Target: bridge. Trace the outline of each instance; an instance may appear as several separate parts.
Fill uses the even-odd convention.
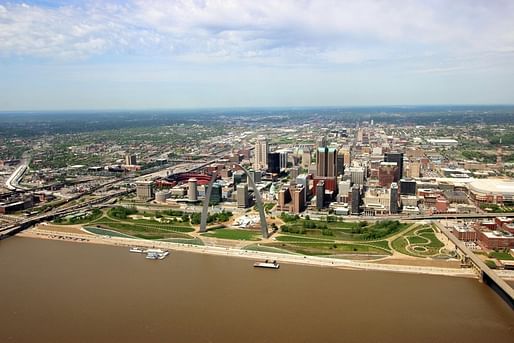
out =
[[[502,279],[479,258],[461,241],[448,230],[444,225],[439,222],[435,222],[435,223],[442,233],[446,235],[449,239],[463,255],[463,261],[466,263],[470,263],[479,273],[480,278],[483,282],[491,287],[502,299],[506,301],[509,306],[514,310],[514,290]]]

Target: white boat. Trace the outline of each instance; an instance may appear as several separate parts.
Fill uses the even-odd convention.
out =
[[[254,263],[254,267],[262,268],[266,268],[277,269],[280,267],[280,263],[279,265],[276,260],[270,262],[267,260],[264,261],[266,262],[256,262]]]
[[[169,255],[169,252],[167,251],[163,251],[161,250],[160,252],[152,251],[147,251],[146,259],[158,260],[161,260],[165,258]]]
[[[136,253],[144,253],[145,251],[144,249],[137,247],[132,247],[128,250],[131,252]]]

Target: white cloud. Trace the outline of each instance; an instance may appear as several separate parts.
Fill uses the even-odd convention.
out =
[[[0,56],[31,56],[55,59],[81,59],[104,54],[137,54],[158,55],[201,63],[217,61],[248,61],[259,63],[322,63],[347,64],[378,60],[405,55],[422,56],[429,53],[464,55],[478,52],[509,50],[514,44],[514,3],[507,1],[412,1],[264,0],[255,1],[189,0],[166,1],[148,0],[136,0],[128,3],[94,1],[79,5],[52,7],[8,3],[0,6]]]

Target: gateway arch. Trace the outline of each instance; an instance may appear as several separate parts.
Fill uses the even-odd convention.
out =
[[[237,167],[238,167],[246,174],[249,185],[254,189],[255,200],[260,216],[261,233],[263,238],[268,238],[269,233],[268,232],[266,218],[263,204],[262,199],[260,193],[255,185],[254,180],[252,176],[248,171],[248,170],[241,165],[237,163]],[[212,177],[208,185],[208,188],[205,197],[202,210],[200,228],[200,232],[207,232],[207,224],[208,210],[211,193],[213,184],[216,179],[218,174],[218,170],[215,170],[212,175]]]

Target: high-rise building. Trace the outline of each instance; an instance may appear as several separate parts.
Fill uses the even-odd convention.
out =
[[[364,167],[351,167],[349,168],[351,179],[352,184],[364,185],[365,175],[365,171]]]
[[[397,183],[392,183],[390,189],[390,214],[394,214],[398,213],[399,201],[399,196],[398,187]]]
[[[222,187],[219,183],[215,182],[212,186],[212,190],[210,195],[209,204],[214,205],[215,205],[219,204],[222,200]],[[205,186],[206,190],[206,195],[208,190],[208,185]]]
[[[318,182],[316,186],[316,206],[318,210],[323,208],[324,206],[325,187],[324,182],[323,180],[322,180]]]
[[[302,151],[302,161],[301,165],[303,168],[307,168],[310,166],[311,162],[311,153],[309,149],[305,148]]]
[[[288,204],[291,200],[291,196],[289,188],[285,186],[281,188],[278,193],[278,204],[279,210],[285,210],[286,208],[286,204]]]
[[[258,169],[267,169],[268,167],[268,159],[269,147],[267,139],[263,137],[259,137],[255,145],[255,168]]]
[[[351,190],[351,185],[350,180],[346,180],[344,181],[340,181],[338,184],[338,201],[343,202],[347,202],[349,197],[349,194]]]
[[[344,174],[344,154],[341,153],[341,150],[339,150],[337,154],[336,171],[336,176],[339,176]]]
[[[397,167],[398,165],[398,169],[396,172],[394,182],[398,182],[402,177],[403,179],[403,153],[397,152],[386,152],[384,156],[384,162],[396,162]]]
[[[316,140],[316,145],[318,148],[321,147],[326,147],[327,143],[326,137],[324,136],[319,136]]]
[[[401,179],[399,183],[399,191],[401,195],[416,195],[417,185],[416,181],[412,179]]]
[[[137,155],[127,154],[125,156],[125,165],[129,166],[136,165],[137,165],[137,161],[136,156]]]
[[[306,190],[304,186],[300,184],[297,184],[293,189],[292,193],[293,207],[293,212],[296,213],[300,213],[304,211],[305,207],[305,196]]]
[[[397,172],[398,168],[397,163],[395,162],[381,162],[379,167],[378,174],[379,185],[383,187],[390,187],[391,183],[398,181],[396,180],[395,180],[398,174]]]
[[[307,201],[308,186],[308,182],[307,175],[305,174],[301,174],[296,177],[296,183],[297,185],[301,185],[303,186],[305,190],[303,193],[304,199],[304,203],[308,202]]]
[[[136,184],[136,195],[139,200],[147,201],[153,198],[153,182],[151,181],[137,181]]]
[[[296,178],[299,174],[299,167],[294,167],[290,169],[290,178],[292,179],[296,179]]]
[[[237,204],[238,208],[246,208],[249,206],[248,185],[246,184],[239,184],[237,187],[237,192],[236,196],[237,200]]]
[[[359,184],[354,184],[352,188],[351,197],[351,214],[354,215],[359,215],[360,211],[360,209],[361,193]]]
[[[336,176],[337,162],[336,148],[323,147],[317,148],[317,160],[316,164],[317,168],[316,167],[317,176],[324,177],[329,176],[327,177],[332,177]]]
[[[280,151],[276,151],[280,154],[279,165],[279,169],[282,170],[286,168],[287,168],[288,157],[289,155],[289,151],[282,150]]]
[[[269,173],[276,174],[280,173],[280,153],[276,152],[268,153],[268,157],[267,162],[268,168],[267,168]]]
[[[191,201],[197,201],[197,179],[195,178],[190,178],[188,181],[188,200]]]

